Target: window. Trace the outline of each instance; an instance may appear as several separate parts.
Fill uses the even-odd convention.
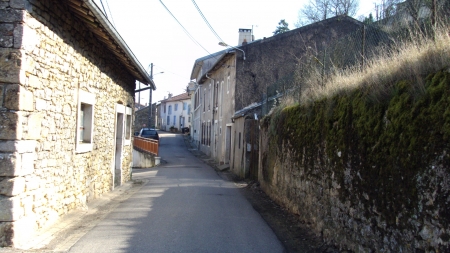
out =
[[[167,125],[170,125],[170,116],[167,116]]]
[[[202,101],[203,105],[203,112],[205,112],[205,108],[206,100],[205,101],[206,97],[206,94],[205,96],[206,92],[206,89],[204,89],[203,98],[203,103]]]
[[[239,132],[239,137],[238,144],[238,148],[241,149],[241,132]]]
[[[190,114],[191,110],[191,105],[188,105],[188,114]]]
[[[76,148],[76,152],[81,153],[85,152],[92,151],[93,146],[94,114],[95,95],[81,90],[79,90],[78,97],[78,106],[77,131],[76,133],[77,137]]]
[[[188,117],[188,123],[192,122],[191,121],[191,117]]]
[[[214,88],[214,107],[218,107],[218,94],[219,82],[217,82]]]
[[[178,104],[175,104],[174,109],[174,111],[177,111],[178,109]]]
[[[187,103],[185,102],[183,102],[183,110],[187,110]]]
[[[130,145],[131,141],[131,137],[132,119],[132,108],[128,107],[126,107],[126,119],[125,137],[125,145]]]
[[[166,113],[166,104],[164,104],[164,113]]]
[[[228,76],[227,79],[227,95],[229,93],[230,87],[230,76]]]
[[[222,81],[220,85],[220,106],[219,104],[220,108],[220,117],[222,117],[223,100],[223,90],[224,82]]]
[[[170,104],[168,107],[168,113],[169,115],[172,114],[172,107]]]
[[[198,106],[200,106],[200,101],[199,103],[200,97],[199,99],[200,93],[200,89],[197,89],[195,94],[194,109],[194,110],[197,109]]]
[[[176,123],[176,116],[173,116],[173,124],[175,127]]]

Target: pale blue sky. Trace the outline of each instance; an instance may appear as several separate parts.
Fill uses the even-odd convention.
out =
[[[148,68],[150,63],[154,63],[154,80],[156,84],[157,90],[153,92],[153,102],[161,100],[170,92],[175,95],[181,94],[189,82],[193,64],[196,59],[224,49],[225,48],[218,45],[219,40],[208,27],[198,12],[191,0],[103,0],[103,4],[111,22],[144,67]],[[251,0],[195,0],[198,6],[215,31],[223,41],[234,46],[238,43],[238,28],[254,28],[255,39],[270,37],[281,19],[285,19],[289,24],[289,28],[294,29],[294,24],[298,18],[298,12],[308,0],[279,0],[273,1]],[[363,14],[367,16],[373,10],[374,2],[382,1],[360,0],[360,10],[357,17]],[[165,9],[161,1],[165,5],[192,36],[202,47],[193,42],[171,15]],[[148,102],[148,92],[142,92],[141,97],[141,104]],[[101,7],[100,0],[93,0]],[[157,74],[163,70],[164,74]]]

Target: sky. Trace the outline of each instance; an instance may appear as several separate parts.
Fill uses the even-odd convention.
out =
[[[237,46],[239,28],[253,29],[255,39],[272,36],[275,29],[281,19],[285,19],[291,29],[295,29],[299,11],[309,0],[226,0],[131,0],[94,0],[101,9],[105,9],[108,18],[144,68],[150,72],[150,64],[153,63],[153,79],[156,85],[152,98],[153,103],[164,99],[170,93],[178,95],[184,92],[190,80],[192,70],[195,60],[226,48],[218,45],[220,39],[231,46]],[[355,18],[362,15],[367,16],[374,10],[374,3],[382,0],[360,0],[360,9]],[[141,105],[149,102],[149,90],[140,93]],[[199,8],[208,22],[218,36],[213,33],[195,7],[194,1]],[[138,93],[135,100],[138,101]],[[189,34],[185,33],[184,28]]]

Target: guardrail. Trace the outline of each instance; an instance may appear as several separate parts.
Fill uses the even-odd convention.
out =
[[[155,155],[156,156],[158,156],[159,150],[159,141],[154,139],[139,137],[135,136],[134,139],[133,143],[134,147],[135,148],[139,149],[145,152],[148,152]]]

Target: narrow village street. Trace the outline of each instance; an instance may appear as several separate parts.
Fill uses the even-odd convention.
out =
[[[232,182],[222,179],[210,166],[194,156],[187,150],[182,135],[161,133],[160,155],[164,162],[158,167],[147,169],[138,169],[133,172],[133,181],[143,186],[127,199],[122,201],[108,214],[71,246],[67,240],[59,239],[62,244],[50,245],[49,250],[76,252],[228,252],[283,252],[284,248],[272,230],[254,209],[240,192],[239,188]]]

